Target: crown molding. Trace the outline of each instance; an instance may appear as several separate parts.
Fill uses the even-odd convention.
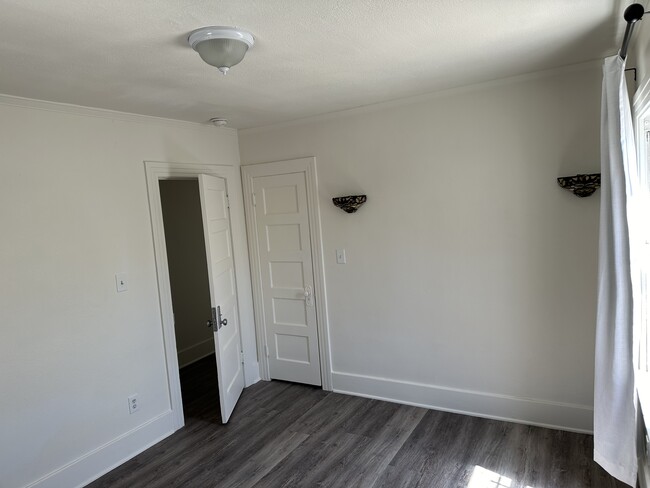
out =
[[[324,121],[384,110],[428,101],[510,84],[518,83],[586,70],[601,66],[602,58],[582,63],[472,84],[459,87],[450,88],[413,96],[407,97],[321,114],[256,127],[241,129],[226,127],[215,127],[208,123],[200,123],[111,110],[50,101],[27,98],[4,94],[0,94],[0,105],[10,106],[63,113],[81,116],[105,118],[129,122],[191,128],[204,128],[208,130],[216,130],[235,136],[239,134],[245,135],[265,132],[271,130]]]
[[[216,127],[209,123],[200,123],[145,115],[77,105],[65,103],[48,101],[14,96],[5,94],[0,94],[0,105],[53,112],[88,117],[92,117],[108,119],[134,123],[161,125],[163,126],[191,129],[217,130],[232,136],[237,136],[237,129],[225,127]]]
[[[306,124],[320,122],[362,114],[375,112],[408,105],[421,103],[440,98],[444,98],[461,94],[507,85],[540,79],[565,74],[584,71],[601,67],[603,59],[597,59],[581,63],[503,78],[457,87],[440,90],[418,95],[391,100],[317,115],[304,117],[287,121],[255,127],[239,129],[239,135],[247,135],[266,132],[266,131]]]

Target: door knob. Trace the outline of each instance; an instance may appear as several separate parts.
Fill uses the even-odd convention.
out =
[[[306,304],[310,306],[313,305],[313,290],[311,285],[307,285],[306,287],[305,285],[304,295],[306,303]]]
[[[217,320],[218,320],[217,315],[217,308],[213,307],[211,309],[211,319],[207,321],[207,326],[212,328],[215,333],[219,328]]]
[[[219,305],[218,307],[212,309],[212,319],[207,321],[207,327],[212,327],[215,331],[227,325],[229,321],[225,318],[222,318],[221,310]]]
[[[217,309],[217,320],[218,328],[220,328],[225,326],[229,323],[228,322],[226,318],[222,318],[222,315],[220,306],[218,306]]]
[[[207,326],[212,328],[215,333],[222,327],[227,325],[227,319],[223,318],[222,317],[220,306],[216,307],[212,307],[211,311],[212,319],[207,321]]]

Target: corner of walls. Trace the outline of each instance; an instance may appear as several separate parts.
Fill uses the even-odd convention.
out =
[[[167,437],[175,431],[172,411],[167,411],[104,444],[28,485],[24,488],[40,488],[83,487]]]
[[[307,155],[317,159],[329,318],[334,391],[445,410],[582,432],[592,430],[593,366],[598,220],[598,198],[579,199],[558,187],[556,177],[595,170],[599,160],[600,62],[592,62],[547,72],[493,82],[411,100],[239,132],[242,164],[285,160]],[[344,214],[331,206],[331,197],[356,192],[368,194],[368,203],[356,214]],[[347,265],[335,264],[335,249],[347,249]]]
[[[0,142],[3,154],[0,177],[4,239],[0,239],[0,265],[5,279],[1,284],[3,326],[0,331],[0,355],[3,359],[0,400],[2,441],[0,445],[0,485],[15,487],[71,487],[83,485],[171,434],[179,425],[171,409],[147,188],[143,161],[156,161],[227,166],[239,174],[238,132],[190,123],[0,95]],[[115,273],[128,273],[128,292],[116,293]],[[129,416],[127,397],[137,392],[142,409]],[[16,403],[30,406],[21,410],[11,406]],[[255,380],[254,367],[247,379]]]

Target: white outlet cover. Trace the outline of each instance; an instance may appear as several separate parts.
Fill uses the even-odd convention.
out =
[[[115,275],[116,287],[117,292],[124,292],[128,290],[127,274],[125,273],[118,273]]]
[[[132,414],[138,411],[140,408],[139,400],[138,399],[137,394],[135,394],[128,397],[128,399],[129,413]]]

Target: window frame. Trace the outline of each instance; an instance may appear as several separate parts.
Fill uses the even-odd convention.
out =
[[[635,304],[634,309],[635,332],[634,349],[635,384],[642,415],[646,429],[650,433],[650,282],[650,225],[648,225],[639,236],[631,232],[630,239],[631,257],[641,260],[641,276],[631,276],[633,283],[633,288],[638,285],[637,300],[641,299],[641,304]],[[635,133],[637,153],[637,167],[641,187],[647,190],[645,197],[644,208],[647,208],[650,198],[650,121],[650,77],[636,92],[633,99],[633,120],[635,128]],[[639,238],[646,242],[633,242],[633,238]]]

